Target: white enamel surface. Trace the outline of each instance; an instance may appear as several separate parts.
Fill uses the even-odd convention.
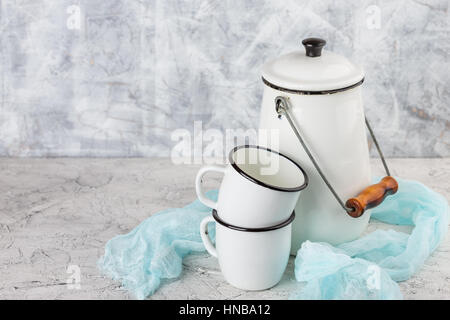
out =
[[[244,290],[262,290],[270,288],[276,285],[280,280],[285,270],[289,258],[291,239],[291,225],[276,230],[264,232],[248,232],[238,231],[225,227],[216,222],[216,249],[212,252],[217,254],[219,264],[224,277],[231,285]],[[209,239],[203,238],[206,247],[210,247],[211,243]],[[211,217],[206,217],[203,221],[209,222]],[[207,237],[204,233],[204,229],[201,229],[202,237]]]
[[[277,95],[288,96],[292,107],[292,113],[303,137],[324,173],[343,201],[355,196],[371,183],[371,174],[361,95],[361,87],[330,95],[316,95],[312,96],[289,94],[264,86],[264,94],[261,112],[260,128],[280,130],[279,148],[281,152],[291,157],[301,165],[308,175],[309,181],[308,187],[303,191],[295,208],[296,218],[293,224],[292,241],[292,253],[296,253],[302,242],[306,240],[327,242],[337,244],[358,238],[365,229],[370,217],[370,211],[365,212],[363,216],[355,219],[349,216],[340,206],[318,174],[284,116],[280,121],[275,111],[274,100]],[[261,138],[260,144],[264,144],[265,140]]]
[[[295,207],[301,191],[293,191],[289,192],[276,190],[263,186],[252,181],[240,173],[233,166],[227,165],[224,176],[219,189],[218,201],[215,203],[210,200],[205,202],[201,184],[201,176],[208,170],[208,166],[201,169],[197,175],[196,184],[196,188],[199,199],[207,206],[217,209],[221,218],[228,223],[237,226],[250,228],[267,227],[275,225],[288,219]],[[299,174],[303,175],[301,171],[297,166],[285,167],[281,170],[274,171],[272,175],[284,174],[280,177],[272,178],[272,182],[278,182],[286,178],[287,174],[291,173],[290,177],[295,183],[300,181]],[[295,168],[296,172],[289,172]],[[288,178],[283,181],[291,181]]]
[[[302,49],[281,56],[273,60],[268,62],[263,66],[262,75],[266,80],[275,85],[284,88],[295,90],[317,91],[343,88],[354,84],[363,79],[364,75],[363,71],[360,67],[353,64],[344,57],[323,49],[321,57],[310,57],[306,56],[305,51]]]
[[[225,175],[219,190],[218,203],[218,211],[221,218],[228,223],[242,227],[268,227],[279,223],[287,219],[294,209],[301,191],[289,192],[274,190],[257,184],[244,177],[230,166],[226,175]]]

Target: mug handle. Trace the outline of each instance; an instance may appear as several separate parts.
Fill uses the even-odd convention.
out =
[[[208,223],[212,222],[216,222],[212,216],[207,216],[201,221],[200,228],[200,233],[202,241],[206,249],[213,257],[217,258],[217,251],[212,242],[208,234]]]
[[[226,170],[226,166],[213,165],[209,165],[201,168],[197,174],[196,179],[195,186],[196,184],[196,192],[199,199],[206,206],[217,210],[217,202],[212,201],[211,199],[207,198],[202,189],[202,179],[205,174],[209,171],[212,171],[221,173],[225,174]]]

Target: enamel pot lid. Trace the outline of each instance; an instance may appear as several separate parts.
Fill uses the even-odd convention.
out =
[[[364,77],[364,73],[361,67],[355,65],[343,56],[334,53],[323,49],[326,43],[325,40],[317,38],[309,38],[302,41],[305,50],[299,50],[281,56],[265,64],[262,72],[263,82],[270,87],[278,90],[301,94],[328,94],[347,90],[362,84]]]

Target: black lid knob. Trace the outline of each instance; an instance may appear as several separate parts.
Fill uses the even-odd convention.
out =
[[[304,46],[306,51],[306,55],[310,57],[320,57],[321,55],[322,48],[325,46],[326,42],[325,40],[318,38],[308,38],[301,41]]]

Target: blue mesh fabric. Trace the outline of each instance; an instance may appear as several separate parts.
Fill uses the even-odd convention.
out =
[[[297,293],[293,294],[291,298],[306,299],[401,299],[402,297],[396,281],[408,280],[415,272],[419,270],[429,256],[444,238],[448,227],[449,217],[449,207],[445,198],[418,182],[398,179],[399,185],[398,193],[389,197],[379,206],[373,209],[371,218],[389,224],[414,226],[411,234],[389,230],[383,230],[379,229],[359,239],[333,247],[328,244],[305,242],[299,250],[295,263],[295,274],[297,281],[304,282],[305,286]]]
[[[211,209],[203,205],[200,201],[197,200],[183,208],[170,209],[154,214],[139,225],[128,234],[116,236],[106,244],[104,256],[99,260],[98,266],[105,274],[116,280],[121,281],[123,287],[131,292],[139,299],[143,299],[149,295],[153,294],[160,285],[162,279],[169,279],[176,278],[181,274],[183,257],[193,252],[200,252],[205,251],[199,231],[199,226],[202,219],[211,213]],[[216,190],[207,193],[208,197],[214,200],[218,199]],[[214,228],[209,235],[214,239]]]

